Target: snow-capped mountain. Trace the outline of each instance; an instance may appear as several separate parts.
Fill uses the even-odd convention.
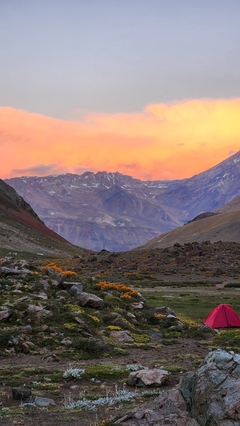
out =
[[[87,172],[81,175],[69,174],[56,176],[15,178],[4,180],[10,185],[30,204],[47,226],[74,244],[97,251],[104,249],[111,251],[125,251],[143,244],[158,235],[164,233],[184,224],[200,213],[217,209],[240,194],[240,151],[211,169],[187,179],[171,181],[143,181],[118,173],[99,172],[95,174],[91,172]]]

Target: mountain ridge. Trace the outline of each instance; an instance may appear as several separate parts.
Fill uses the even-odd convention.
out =
[[[230,201],[240,195],[240,151],[208,170],[187,179],[170,181],[142,181],[120,173],[96,172],[86,172],[81,175],[70,174],[54,176],[13,178],[5,180],[10,185],[32,206],[47,226],[74,244],[96,251],[103,249],[111,251],[126,251],[146,243],[151,239],[185,224],[201,213],[214,211]]]

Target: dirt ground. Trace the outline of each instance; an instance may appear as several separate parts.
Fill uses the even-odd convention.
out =
[[[49,391],[45,393],[44,397],[53,399],[57,403],[55,407],[42,409],[37,407],[26,407],[21,405],[21,402],[12,398],[12,388],[6,384],[4,387],[4,395],[1,399],[1,407],[14,408],[17,414],[4,419],[6,415],[5,411],[0,412],[2,415],[0,422],[1,426],[14,425],[34,425],[87,426],[100,425],[102,420],[106,421],[134,406],[142,404],[145,401],[133,400],[128,403],[117,404],[108,408],[101,407],[97,412],[73,410],[66,410],[63,405],[70,400],[77,400],[80,394],[86,391],[91,394],[91,386],[96,388],[96,383],[91,384],[91,381],[83,381],[79,382],[73,381],[64,382],[63,379],[59,385],[59,393],[57,396]],[[108,358],[104,361],[119,364],[139,364],[158,368],[165,364],[178,366],[178,370],[172,374],[169,384],[162,387],[162,389],[167,389],[177,384],[185,371],[193,370],[192,359],[203,359],[210,350],[206,345],[191,339],[178,339],[178,343],[173,342],[169,345],[163,346],[156,349],[145,350],[139,349],[131,349],[127,355],[113,358]],[[66,370],[67,362],[61,361],[57,363],[52,361],[48,362],[44,360],[39,356],[34,356],[21,354],[19,355],[0,359],[0,366],[21,366],[38,367],[43,366],[50,370],[59,369]],[[116,392],[116,386],[123,387],[114,380],[98,380],[97,384],[98,388],[98,393],[103,396],[112,395]],[[104,358],[96,360],[81,361],[81,367],[98,362],[103,362]],[[79,363],[75,362],[70,364],[77,367]],[[125,389],[134,390],[130,387],[125,385]],[[27,388],[29,383],[23,383]]]

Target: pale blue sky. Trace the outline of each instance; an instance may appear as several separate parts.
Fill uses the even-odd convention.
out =
[[[102,111],[107,113],[141,111],[149,104],[196,98],[225,98],[240,97],[240,0],[0,0],[0,51],[1,55],[0,78],[0,106],[8,106],[59,118],[69,118],[74,110]]]

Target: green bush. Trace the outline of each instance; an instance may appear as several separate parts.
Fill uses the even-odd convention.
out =
[[[97,358],[105,353],[110,352],[112,351],[113,347],[113,346],[108,343],[107,343],[100,339],[92,338],[85,338],[81,337],[79,338],[75,338],[73,341],[73,347],[80,350],[81,351],[86,353],[92,358]]]
[[[11,345],[12,341],[18,334],[17,330],[8,329],[4,329],[0,331],[0,347],[5,347],[5,348]]]

